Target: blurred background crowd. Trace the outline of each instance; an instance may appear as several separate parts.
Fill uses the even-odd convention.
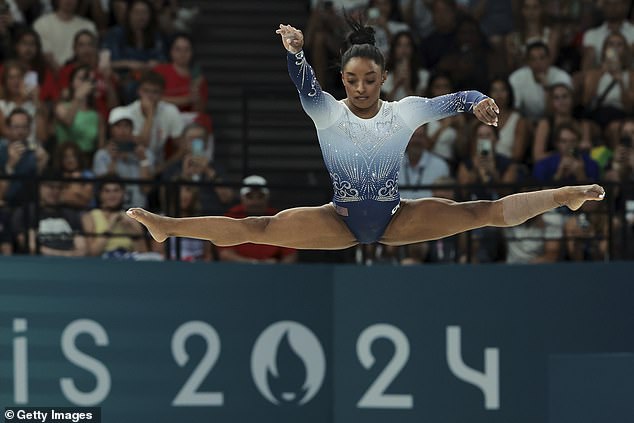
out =
[[[344,97],[337,63],[347,29],[342,11],[362,17],[375,28],[377,44],[387,58],[388,79],[383,86],[383,99],[393,101],[412,95],[432,97],[473,88],[493,97],[500,107],[499,127],[485,126],[469,115],[460,115],[424,125],[414,133],[402,163],[399,181],[403,198],[445,197],[460,200],[493,199],[519,190],[591,182],[604,183],[608,193],[607,201],[588,204],[577,214],[556,210],[513,228],[486,228],[440,240],[399,248],[370,245],[339,252],[318,253],[247,244],[233,248],[218,248],[202,240],[184,239],[153,244],[143,228],[123,214],[127,207],[143,207],[170,216],[225,215],[236,217],[274,214],[280,207],[314,205],[297,190],[291,202],[282,200],[284,186],[276,187],[265,172],[234,172],[219,152],[228,141],[214,131],[227,119],[209,111],[216,93],[208,88],[213,83],[194,50],[197,31],[207,30],[199,24],[206,2],[167,0],[0,0],[0,253],[157,260],[269,262],[322,261],[395,264],[488,262],[529,263],[633,258],[634,189],[634,49],[634,2],[625,0],[313,0],[302,5],[306,22],[289,22],[305,31],[305,50],[323,88],[339,98]],[[283,48],[279,45],[279,72],[286,72]],[[329,186],[313,180],[327,202]]]

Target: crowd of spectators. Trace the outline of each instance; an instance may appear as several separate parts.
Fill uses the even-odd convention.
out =
[[[575,215],[560,210],[537,217],[514,229],[485,228],[458,236],[403,248],[363,247],[345,257],[364,263],[477,262],[535,263],[562,260],[594,260],[630,258],[634,217],[634,128],[633,5],[631,0],[334,0],[313,0],[305,27],[306,51],[322,86],[337,97],[343,94],[336,62],[346,30],[344,12],[363,16],[376,30],[377,44],[387,58],[388,77],[382,89],[383,98],[391,102],[410,95],[436,96],[473,88],[492,96],[500,107],[499,127],[486,126],[463,114],[424,125],[415,132],[403,160],[399,179],[404,199],[437,196],[459,200],[495,199],[521,188],[602,181],[608,189],[608,201],[589,204]],[[256,262],[291,262],[303,258],[297,251],[252,245],[219,249],[195,239],[170,240],[162,245],[153,244],[143,229],[122,213],[127,207],[139,206],[173,216],[226,215],[234,217],[274,214],[274,197],[261,176],[250,175],[239,190],[223,187],[223,165],[215,161],[213,126],[207,107],[209,92],[188,31],[194,13],[173,0],[0,0],[0,183],[0,253],[147,259],[216,260]],[[37,185],[31,183],[37,176],[47,180]]]

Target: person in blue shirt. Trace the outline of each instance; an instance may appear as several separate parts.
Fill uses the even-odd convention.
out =
[[[579,147],[581,135],[577,129],[572,124],[562,124],[555,128],[554,136],[556,152],[547,157],[540,160],[534,165],[533,172],[533,176],[537,181],[547,183],[551,182],[571,184],[590,181],[597,181],[599,178],[599,165],[589,156],[588,152],[580,151]]]
[[[498,109],[493,100],[476,91],[465,91],[433,98],[407,97],[397,102],[380,101],[380,88],[387,75],[384,57],[374,44],[373,29],[358,21],[349,20],[352,31],[347,40],[352,45],[342,54],[341,75],[347,97],[340,101],[322,90],[302,50],[304,39],[301,31],[289,25],[280,25],[277,31],[287,52],[288,71],[298,91],[303,108],[314,122],[325,163],[331,178],[334,195],[331,203],[317,207],[301,207],[285,210],[273,216],[238,219],[216,216],[177,219],[159,216],[138,208],[128,209],[128,215],[145,225],[154,239],[162,243],[169,235],[206,239],[221,247],[250,242],[302,249],[342,249],[357,245],[377,242],[395,246],[441,238],[472,229],[487,226],[513,226],[548,210],[565,205],[576,211],[586,200],[602,200],[605,191],[598,185],[562,188],[515,194],[493,201],[455,202],[451,200],[435,198],[414,200],[401,200],[398,189],[398,171],[406,147],[415,129],[427,122],[463,112],[473,113],[480,121],[496,126]]]

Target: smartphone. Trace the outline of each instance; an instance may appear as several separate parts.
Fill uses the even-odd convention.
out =
[[[27,91],[30,91],[38,86],[38,76],[37,72],[33,71],[29,71],[25,74],[24,79],[24,84]]]
[[[492,147],[492,143],[490,139],[485,139],[479,138],[477,141],[477,153],[483,156],[487,156],[491,153]]]
[[[192,141],[192,146],[191,144],[192,153],[193,155],[198,156],[203,156],[204,154],[204,140],[200,139],[201,138],[197,138],[193,140]]]
[[[98,68],[101,69],[105,69],[110,67],[111,65],[111,51],[107,49],[104,49],[99,52],[98,63]]]
[[[136,143],[132,141],[124,141],[122,142],[118,142],[117,146],[119,151],[122,152],[134,152],[136,148]]]

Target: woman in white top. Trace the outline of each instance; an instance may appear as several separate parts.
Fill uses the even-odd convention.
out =
[[[422,95],[426,88],[429,78],[429,72],[420,65],[413,35],[408,31],[403,31],[394,35],[386,65],[388,72],[386,80],[381,89],[387,101],[398,101],[408,96],[417,95]]]
[[[598,68],[587,70],[584,77],[583,104],[593,109],[593,119],[603,127],[615,120],[620,119],[632,111],[632,107],[634,103],[634,86],[633,82],[634,72],[631,68],[631,53],[625,38],[620,32],[614,32],[607,36],[603,45],[601,63]]]
[[[543,5],[541,0],[523,0],[521,10],[521,18],[519,22],[518,30],[507,35],[506,37],[507,65],[510,72],[522,66],[524,62],[526,46],[537,41],[542,41],[549,47],[551,64],[557,59],[559,48],[559,33],[557,29],[545,25],[545,17]]]
[[[495,149],[497,153],[510,159],[516,162],[522,162],[527,148],[527,128],[525,120],[518,111],[513,108],[514,101],[512,89],[507,79],[503,78],[496,78],[491,81],[489,91],[490,95],[498,105],[500,112],[498,116],[498,141]]]
[[[47,130],[48,126],[46,116],[42,108],[40,108],[39,95],[39,89],[37,85],[37,80],[33,81],[25,80],[27,70],[24,65],[16,61],[8,61],[3,65],[0,87],[0,135],[5,135],[5,118],[16,108],[21,108],[26,110],[31,117],[32,125],[28,140],[34,147],[36,140],[43,141],[47,139]]]

